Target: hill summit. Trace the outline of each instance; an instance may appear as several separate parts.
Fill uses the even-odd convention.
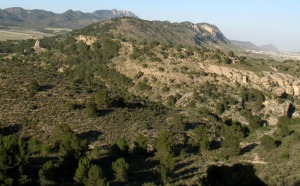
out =
[[[136,40],[141,42],[144,41],[158,41],[162,43],[171,43],[185,45],[189,46],[202,45],[214,47],[223,44],[227,46],[231,43],[216,26],[206,23],[199,23],[195,24],[190,22],[173,23],[166,21],[150,21],[139,19],[127,17],[125,18],[115,19],[106,21],[99,23],[94,24],[82,29],[74,32],[78,34],[93,36],[110,33],[116,37],[119,37]]]

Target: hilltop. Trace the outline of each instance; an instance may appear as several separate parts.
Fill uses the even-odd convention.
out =
[[[90,36],[96,37],[100,35],[109,33],[115,37],[124,38],[139,41],[139,42],[146,41],[151,41],[164,43],[169,44],[179,44],[193,47],[194,46],[205,46],[213,48],[218,47],[227,46],[227,48],[234,47],[230,42],[216,26],[206,23],[200,23],[196,24],[189,22],[176,23],[172,23],[167,21],[149,21],[140,19],[132,18],[120,18],[122,19],[111,20],[102,22],[98,24],[94,24],[80,30],[73,32],[77,34],[85,33]]]

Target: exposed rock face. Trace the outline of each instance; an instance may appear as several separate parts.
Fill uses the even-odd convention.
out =
[[[38,39],[35,43],[34,47],[33,48],[36,53],[46,52],[45,51],[47,50],[44,48],[40,47],[40,42]]]
[[[40,43],[38,39],[35,44],[34,48],[40,48]]]
[[[214,65],[210,65],[204,69],[211,73],[215,73],[221,76],[224,76],[229,79],[233,82],[239,82],[247,86],[255,88],[259,90],[266,91],[270,91],[276,96],[282,96],[284,93],[296,96],[300,96],[300,80],[290,75],[279,73],[273,73],[265,71],[260,74],[259,75],[251,71],[240,70],[221,66]]]
[[[91,45],[96,41],[96,37],[91,36],[87,36],[79,35],[80,36],[76,37],[77,42],[80,42],[81,41],[85,43],[85,44],[90,46]]]
[[[297,80],[292,83],[292,87],[294,91],[294,95],[296,96],[300,96],[300,80]]]
[[[262,103],[266,106],[263,109],[263,110],[266,114],[270,114],[270,116],[267,120],[270,125],[276,125],[278,121],[278,118],[282,116],[286,116],[290,117],[294,114],[295,110],[295,106],[293,105],[291,101],[287,101],[281,104],[276,100],[269,100]]]
[[[214,35],[215,35],[215,32],[213,28],[207,25],[203,25],[202,27],[211,34]]]

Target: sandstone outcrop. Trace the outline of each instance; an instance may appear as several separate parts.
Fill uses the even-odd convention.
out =
[[[77,42],[81,42],[80,41],[85,43],[85,44],[90,46],[97,40],[96,37],[90,36],[89,36],[80,35],[76,37]]]
[[[205,71],[216,74],[220,76],[224,76],[233,82],[238,82],[246,86],[258,89],[262,91],[267,91],[271,93],[276,96],[281,96],[286,93],[287,94],[296,96],[300,96],[300,80],[290,75],[286,74],[270,72],[265,71],[259,74],[255,73],[255,72],[230,68],[223,66],[211,65],[207,65],[209,66],[203,67]]]
[[[294,114],[295,110],[295,106],[293,105],[291,101],[287,101],[283,103],[279,104],[277,100],[268,100],[263,103],[265,107],[264,107],[262,111],[265,113],[270,115],[270,116],[267,120],[270,126],[271,125],[276,125],[278,121],[278,118],[282,116],[286,116],[290,117]]]
[[[38,39],[35,43],[34,48],[33,46],[33,50],[37,53],[45,52],[47,50],[44,48],[40,47],[40,42]]]

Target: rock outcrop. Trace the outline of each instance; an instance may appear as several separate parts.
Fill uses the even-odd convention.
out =
[[[40,42],[38,39],[35,43],[34,48],[33,46],[33,50],[37,53],[45,52],[47,50],[44,48],[40,47]]]
[[[233,82],[238,82],[246,86],[258,89],[258,90],[271,92],[275,96],[279,97],[286,93],[287,94],[296,96],[300,96],[300,80],[290,75],[276,72],[272,72],[264,71],[262,73],[258,74],[254,72],[225,67],[226,66],[208,65],[209,66],[203,67],[205,71],[216,74],[220,76],[224,76],[229,79]]]
[[[290,100],[283,103],[278,103],[278,101],[276,100],[268,100],[263,103],[265,107],[264,107],[262,111],[266,114],[269,114],[270,116],[267,120],[269,125],[276,125],[278,121],[278,118],[282,116],[292,117],[295,111],[295,107]],[[298,116],[298,113],[297,114]]]
[[[85,44],[91,46],[97,39],[95,38],[97,37],[89,36],[80,35],[76,37],[77,42],[84,42]]]

